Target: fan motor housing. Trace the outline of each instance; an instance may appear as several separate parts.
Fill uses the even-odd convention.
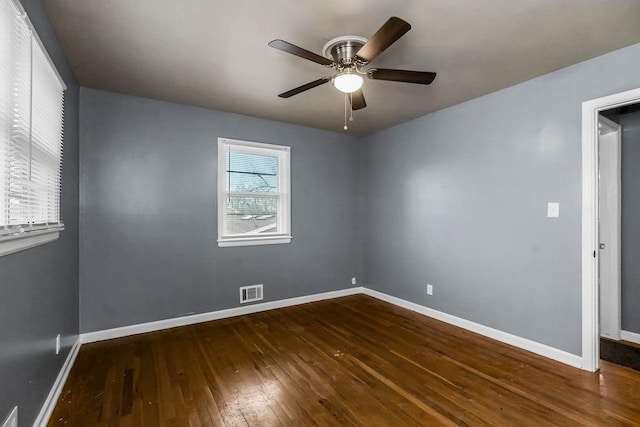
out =
[[[353,59],[362,46],[366,43],[368,39],[364,37],[351,35],[347,35],[334,38],[326,43],[323,48],[323,55],[328,58],[340,64],[349,64],[353,62]]]

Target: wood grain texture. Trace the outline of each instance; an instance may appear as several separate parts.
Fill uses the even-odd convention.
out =
[[[640,372],[603,362],[599,373],[584,372],[363,295],[346,297],[82,346],[49,424],[53,426],[316,426],[344,425],[367,426],[505,425],[526,426],[555,425],[640,425]]]

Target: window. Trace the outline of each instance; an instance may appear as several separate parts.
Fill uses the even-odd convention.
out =
[[[0,256],[56,239],[63,226],[60,216],[60,195],[62,152],[63,113],[63,93],[66,88],[18,1],[0,0]]]
[[[239,246],[287,243],[291,242],[290,223],[290,147],[220,138],[218,144],[218,246]]]

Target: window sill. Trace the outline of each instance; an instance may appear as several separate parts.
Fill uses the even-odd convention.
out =
[[[0,256],[7,255],[34,247],[57,240],[59,237],[60,228],[56,228],[55,230],[47,230],[32,232],[22,235],[6,237],[0,240]]]
[[[291,236],[273,236],[271,237],[263,237],[255,238],[257,237],[245,238],[227,238],[218,240],[218,247],[252,246],[259,245],[285,244],[290,243],[292,238]]]

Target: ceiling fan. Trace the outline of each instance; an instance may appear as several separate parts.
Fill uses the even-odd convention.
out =
[[[288,98],[331,81],[338,90],[348,95],[353,110],[357,110],[367,107],[362,89],[365,77],[375,80],[383,80],[428,85],[435,79],[436,73],[431,72],[391,69],[375,68],[363,69],[385,50],[411,29],[410,23],[396,17],[392,17],[369,39],[358,36],[342,36],[334,38],[325,44],[322,56],[277,38],[267,44],[271,47],[314,62],[337,71],[336,75],[324,77],[279,94],[280,98]]]

